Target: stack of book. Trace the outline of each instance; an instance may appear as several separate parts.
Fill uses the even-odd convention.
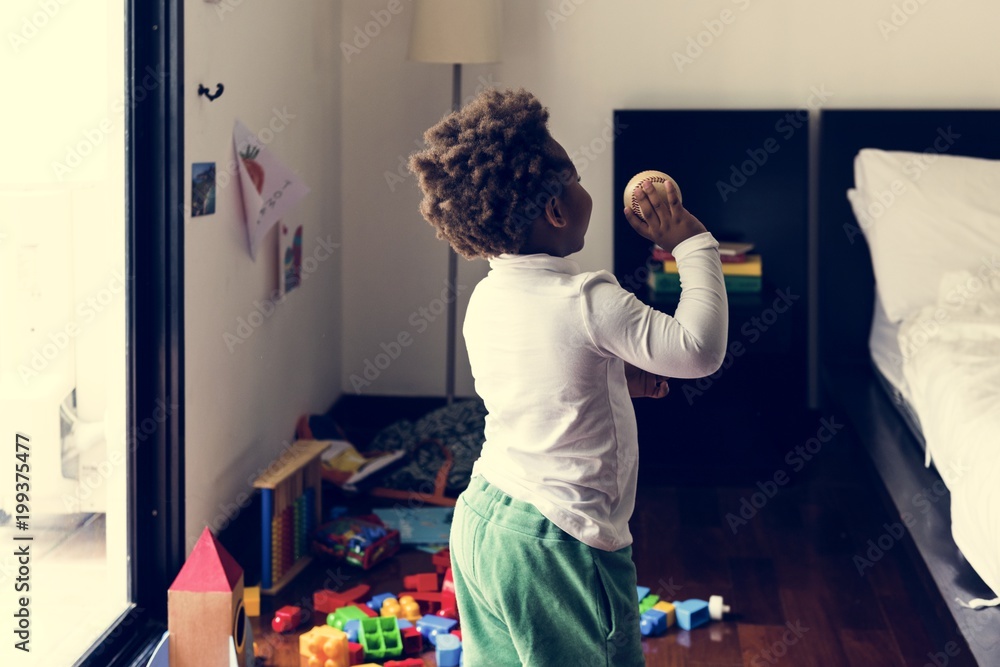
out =
[[[762,262],[760,254],[748,254],[754,248],[753,243],[719,242],[719,250],[727,293],[749,293],[760,292],[762,288]],[[680,279],[675,259],[669,252],[657,245],[653,246],[648,283],[653,294],[675,294],[681,292]]]

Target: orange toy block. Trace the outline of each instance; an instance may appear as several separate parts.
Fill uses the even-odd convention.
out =
[[[403,618],[411,622],[415,622],[423,616],[419,605],[412,596],[407,595],[396,599],[389,598],[384,601],[381,610],[381,616],[393,616],[399,618]]]
[[[320,625],[299,636],[300,667],[350,667],[351,663],[347,635],[340,630],[326,625]]]

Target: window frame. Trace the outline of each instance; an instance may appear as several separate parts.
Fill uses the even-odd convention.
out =
[[[183,3],[179,0],[126,0],[126,87],[129,92],[126,108],[126,236],[128,277],[126,324],[127,358],[128,507],[129,591],[132,604],[76,664],[80,667],[145,666],[167,626],[167,590],[185,559],[184,524],[184,273],[183,254],[185,210],[183,136],[184,128],[183,65]],[[141,423],[163,405],[169,406],[165,420],[141,440],[135,437]],[[148,84],[150,72],[162,73],[152,89]],[[141,101],[131,92],[141,86],[146,90]]]

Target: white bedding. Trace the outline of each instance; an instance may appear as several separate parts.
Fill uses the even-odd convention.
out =
[[[901,321],[897,339],[903,358],[902,371],[909,393],[909,399],[920,420],[927,447],[928,463],[932,460],[951,493],[952,535],[965,557],[994,593],[1000,595],[1000,267],[995,258],[982,262],[976,271],[947,272],[940,280],[936,304],[925,306]]]

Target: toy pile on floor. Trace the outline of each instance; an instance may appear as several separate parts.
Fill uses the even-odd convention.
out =
[[[691,630],[705,624],[710,620],[722,620],[724,613],[730,612],[730,607],[724,604],[723,597],[716,595],[711,596],[708,601],[696,599],[670,602],[660,600],[659,596],[650,593],[650,587],[637,586],[640,616],[640,631],[644,637],[661,635],[676,623],[682,630]]]
[[[404,577],[404,591],[397,593],[384,592],[371,596],[369,585],[360,585],[346,591],[319,590],[313,594],[313,617],[326,615],[326,623],[312,628],[299,636],[300,664],[304,667],[370,667],[381,664],[385,667],[423,667],[420,657],[426,642],[434,646],[437,667],[459,667],[462,663],[461,635],[448,550],[436,553],[433,560],[436,571],[412,575]],[[272,629],[279,633],[292,632],[300,626],[307,615],[300,607],[286,606],[277,610],[271,622]]]

